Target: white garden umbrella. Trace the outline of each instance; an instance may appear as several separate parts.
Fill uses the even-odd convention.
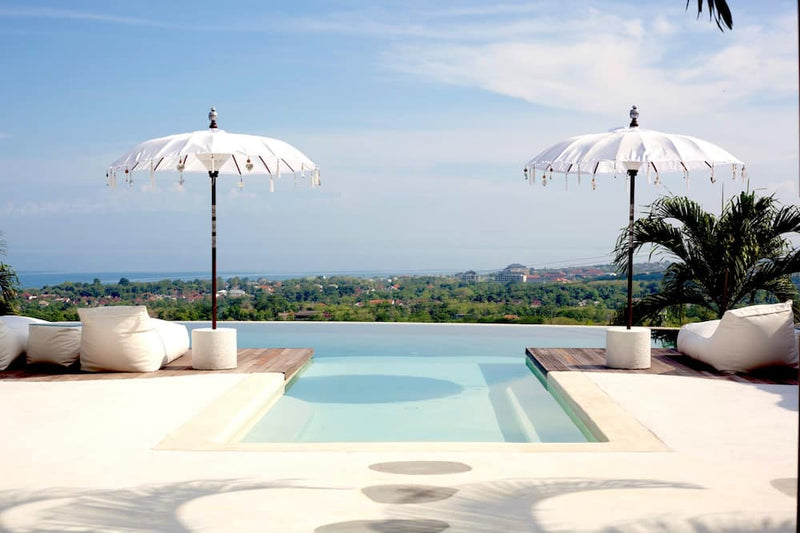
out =
[[[274,190],[274,179],[281,177],[282,173],[290,173],[297,177],[310,179],[312,187],[320,185],[318,166],[300,151],[284,141],[260,136],[230,133],[217,129],[217,111],[212,107],[208,117],[210,121],[209,129],[148,140],[138,145],[111,164],[106,176],[108,184],[112,186],[116,184],[118,174],[123,174],[126,182],[131,183],[134,170],[149,172],[151,179],[155,171],[178,171],[183,184],[183,172],[206,172],[211,180],[212,242],[212,329],[216,329],[217,315],[216,295],[217,291],[216,260],[216,181],[220,173],[242,176],[252,174],[270,175],[270,191]]]
[[[637,107],[633,106],[630,112],[631,121],[629,127],[615,129],[605,133],[583,135],[570,138],[556,144],[538,154],[527,163],[524,170],[526,178],[533,182],[538,172],[542,172],[545,183],[549,174],[553,172],[580,176],[591,174],[593,188],[596,184],[595,174],[625,172],[629,175],[630,204],[628,233],[629,237],[627,286],[627,329],[631,328],[633,320],[632,313],[633,239],[635,184],[637,174],[641,171],[654,174],[657,184],[660,180],[660,172],[681,172],[688,181],[690,171],[701,169],[710,172],[712,181],[716,181],[716,171],[721,167],[731,168],[734,176],[738,168],[744,178],[744,164],[737,158],[718,146],[703,140],[683,135],[663,133],[639,128]]]

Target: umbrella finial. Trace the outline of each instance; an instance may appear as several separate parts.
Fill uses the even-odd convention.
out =
[[[216,124],[217,114],[215,107],[211,107],[211,109],[208,115],[210,122],[209,128],[212,129],[217,129],[217,122]]]
[[[636,105],[633,105],[631,111],[630,109],[629,115],[631,119],[631,121],[629,125],[630,128],[639,127],[638,120],[639,114],[638,109]]]

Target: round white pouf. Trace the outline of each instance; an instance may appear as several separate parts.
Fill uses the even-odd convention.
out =
[[[646,369],[651,367],[651,340],[650,329],[645,327],[634,327],[630,329],[623,327],[608,327],[606,337],[606,366],[611,368],[628,369]]]
[[[232,328],[220,328],[216,329],[206,328],[200,328],[192,330],[192,365],[193,369],[212,370],[232,369],[237,367],[237,349],[236,330]]]

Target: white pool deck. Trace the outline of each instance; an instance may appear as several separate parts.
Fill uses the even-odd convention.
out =
[[[440,531],[436,524],[447,524],[451,532],[683,532],[795,531],[798,415],[797,386],[745,384],[697,377],[600,373],[581,374],[613,403],[635,419],[662,444],[647,451],[626,451],[626,447],[547,448],[431,445],[422,449],[392,449],[391,444],[367,450],[353,448],[253,451],[164,449],[163,443],[247,379],[243,374],[214,374],[145,379],[62,382],[0,382],[0,455],[0,531],[274,531],[278,532],[349,531]],[[418,503],[382,503],[367,496],[371,488],[392,488],[413,485],[458,489],[450,498]],[[461,473],[408,475],[372,470],[369,465],[397,461],[456,461],[472,468]],[[383,529],[367,529],[364,521],[384,521]]]

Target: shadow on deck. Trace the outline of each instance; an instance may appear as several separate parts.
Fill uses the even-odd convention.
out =
[[[763,384],[785,384],[794,385],[798,384],[798,369],[789,367],[777,367],[761,369],[745,374],[720,372],[706,364],[691,358],[673,349],[661,348],[653,348],[651,352],[651,367],[647,369],[615,369],[605,366],[605,348],[540,348],[532,347],[526,349],[526,355],[544,375],[551,371],[614,372],[669,375],[722,379],[744,383]]]
[[[253,373],[282,372],[287,381],[313,357],[313,348],[245,348],[237,350],[237,368],[226,370],[196,370],[191,367],[191,350],[158,371],[142,373],[132,372],[82,372],[77,364],[67,368],[54,365],[20,365],[18,362],[7,370],[0,372],[0,380],[33,381],[70,381],[167,377],[214,373]]]

